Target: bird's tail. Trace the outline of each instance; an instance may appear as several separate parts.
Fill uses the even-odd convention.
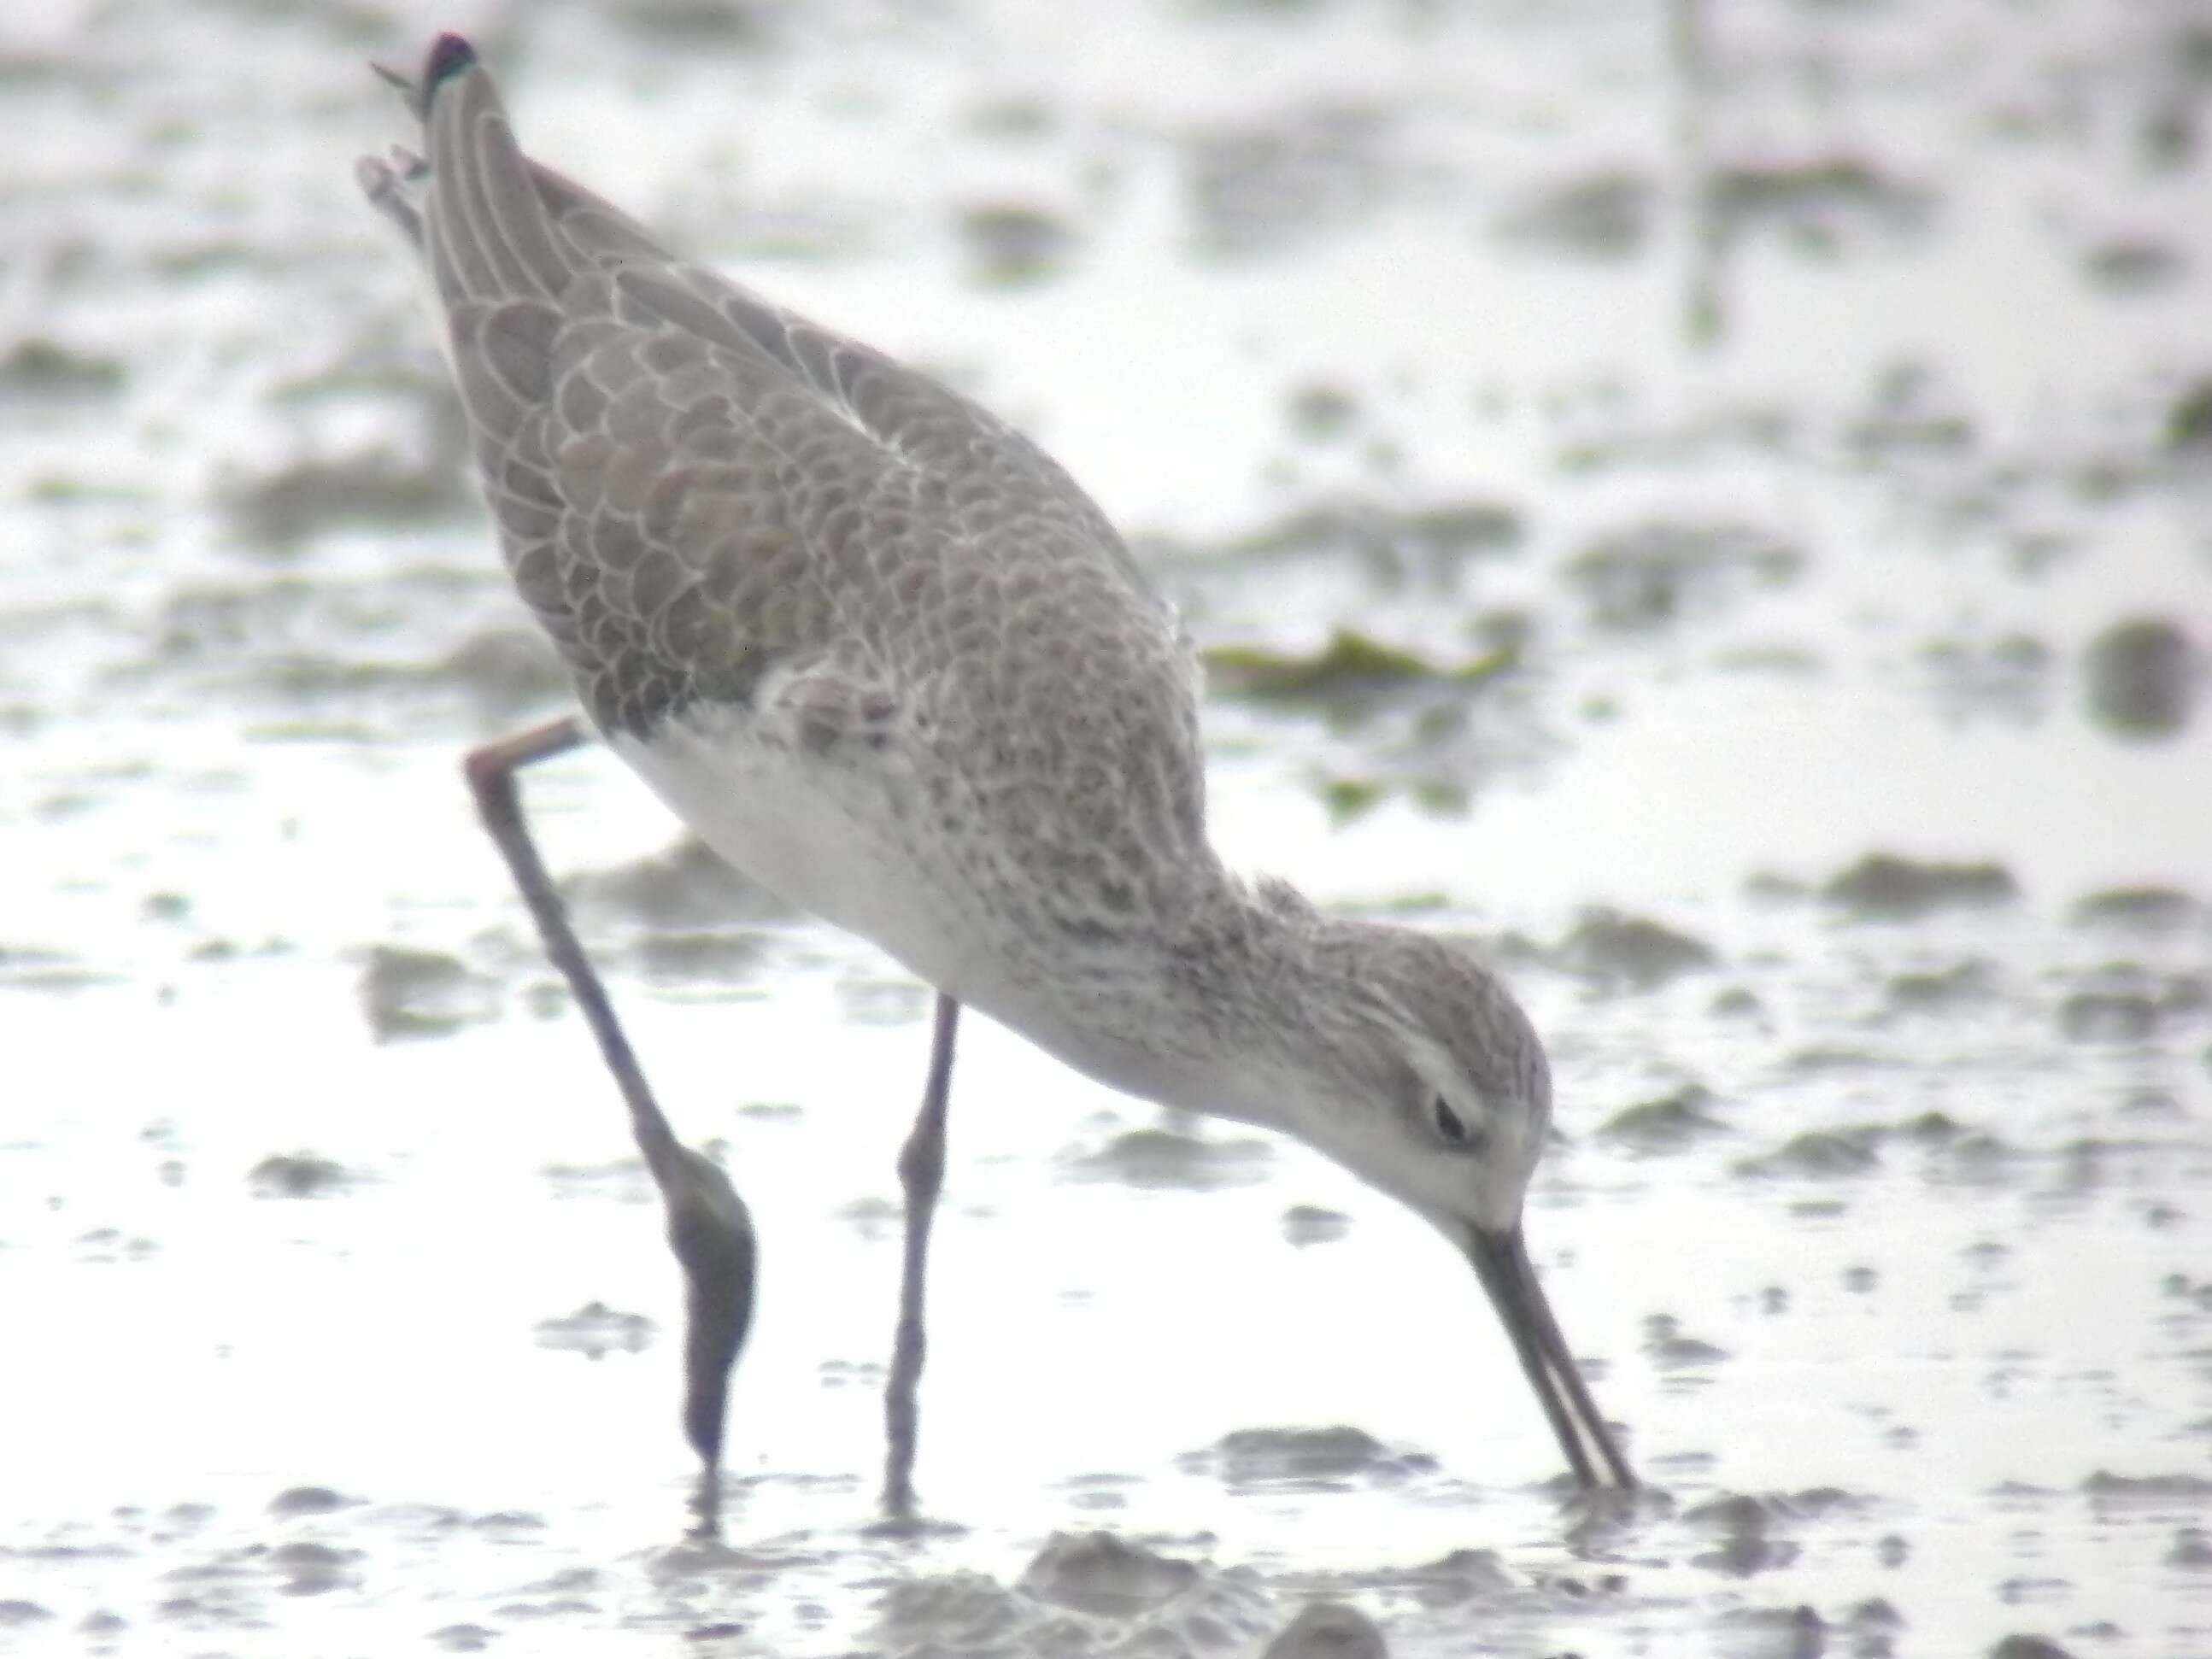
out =
[[[462,297],[527,292],[554,293],[577,270],[611,270],[634,261],[665,262],[671,256],[642,226],[596,195],[520,154],[495,87],[466,40],[445,33],[433,45],[418,78],[380,64],[372,65],[426,128],[423,153],[398,146],[356,163],[356,179],[373,206],[399,230],[414,252],[435,266],[441,299],[448,307]],[[437,202],[439,185],[447,186],[448,201]]]

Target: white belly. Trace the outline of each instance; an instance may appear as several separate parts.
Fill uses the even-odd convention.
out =
[[[910,805],[914,792],[896,746],[841,760],[761,738],[744,715],[682,718],[657,729],[650,744],[617,732],[609,744],[721,858],[788,902],[875,943],[926,982],[1001,1022],[1096,1079],[1144,1097],[1204,1110],[1230,1111],[1212,1068],[1192,1069],[1190,1056],[1141,1039],[1146,1028],[1171,1012],[1145,999],[1100,1007],[1093,998],[1064,996],[1048,957],[1041,958],[1027,942],[992,937],[988,919],[997,908],[962,886],[963,861],[941,856],[931,828]],[[1158,979],[1133,962],[1121,963],[1133,984],[1152,985]]]
[[[879,756],[857,766],[755,738],[748,720],[736,715],[672,721],[657,730],[649,744],[617,732],[609,745],[718,855],[786,902],[878,944],[921,977],[955,996],[966,996],[976,965],[958,934],[960,906],[949,902],[901,810],[896,759]]]

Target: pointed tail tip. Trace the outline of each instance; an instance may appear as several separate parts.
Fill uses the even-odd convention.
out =
[[[453,33],[440,35],[430,50],[420,84],[426,108],[445,82],[472,68],[477,61],[474,49],[466,40]]]

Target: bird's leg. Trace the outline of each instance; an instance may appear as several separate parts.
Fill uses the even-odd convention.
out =
[[[748,1330],[752,1310],[756,1249],[748,1212],[724,1172],[707,1157],[678,1143],[654,1099],[601,982],[582,951],[524,821],[514,776],[521,768],[579,746],[589,734],[573,714],[475,749],[465,757],[465,769],[478,811],[535,921],[547,951],[582,1011],[627,1105],[635,1140],[664,1200],[670,1243],[687,1282],[686,1382],[684,1416],[686,1436],[703,1462],[702,1500],[710,1507],[716,1493],[729,1378]]]
[[[898,1168],[905,1200],[904,1249],[898,1320],[884,1404],[888,1445],[883,1502],[885,1511],[896,1520],[912,1520],[915,1510],[912,1479],[918,1424],[917,1386],[927,1349],[923,1316],[926,1268],[930,1231],[944,1172],[948,1094],[959,1002],[941,993],[937,999],[929,1071],[920,1111],[899,1159]]]

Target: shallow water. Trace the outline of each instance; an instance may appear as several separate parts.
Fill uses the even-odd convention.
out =
[[[1703,52],[1640,8],[1181,3],[1089,25],[1044,6],[289,9],[122,0],[0,21],[0,96],[12,116],[0,239],[0,1652],[170,1652],[1260,1653],[1310,1601],[1349,1603],[1399,1653],[1950,1654],[2212,1650],[2212,720],[2210,33],[2184,5],[1705,7]],[[718,1539],[690,1536],[689,1457],[675,1429],[677,1287],[618,1112],[458,784],[459,751],[562,704],[461,482],[429,337],[349,170],[405,125],[361,59],[408,60],[442,26],[477,33],[533,148],[788,301],[946,373],[1035,431],[1092,488],[1217,654],[1208,723],[1218,833],[1236,862],[1487,942],[1552,1043],[1564,1132],[1532,1194],[1529,1234],[1562,1318],[1654,1494],[1632,1516],[1588,1517],[1466,1270],[1416,1223],[1286,1143],[1157,1117],[975,1021],[959,1063],[918,1482],[938,1529],[908,1541],[872,1529],[898,1224],[892,1159],[921,1079],[928,1001],[865,946],[798,921],[667,848],[675,827],[602,755],[533,775],[529,804],[680,1131],[720,1148],[763,1234],[762,1311],[732,1408],[732,1485]],[[1332,1650],[1316,1614],[1279,1651]]]

